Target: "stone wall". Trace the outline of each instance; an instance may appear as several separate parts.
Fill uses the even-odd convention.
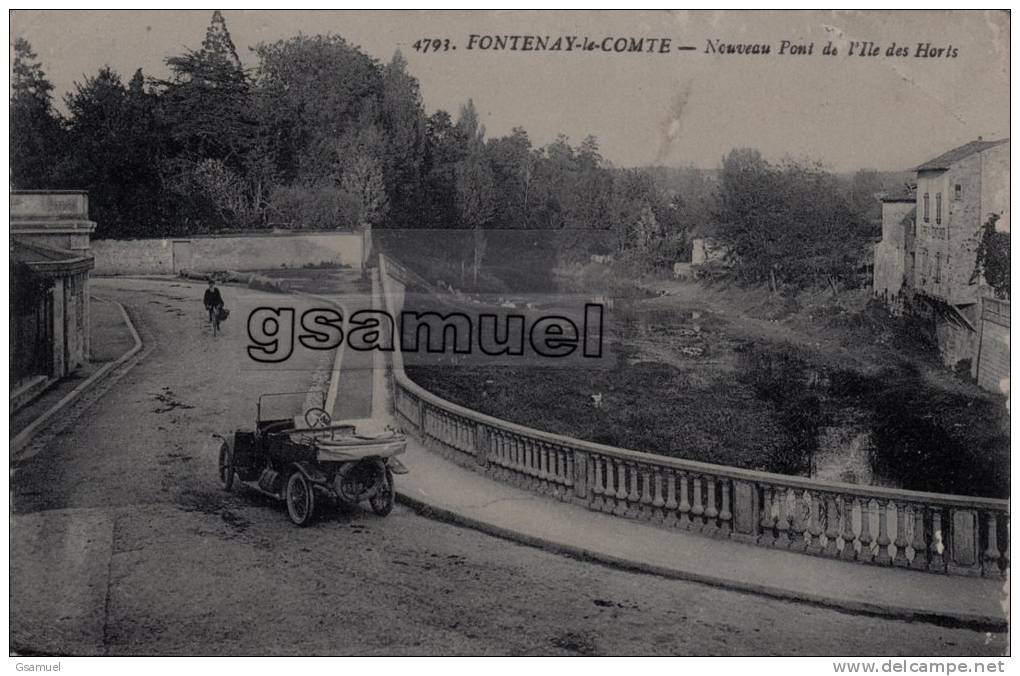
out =
[[[1010,351],[1009,302],[985,299],[981,322],[981,339],[977,370],[977,379],[980,386],[989,391],[1008,394],[1010,374]]]
[[[140,274],[175,274],[183,270],[206,272],[222,270],[235,270],[240,271],[304,266],[310,264],[344,264],[356,269],[362,268],[365,235],[360,232],[315,232],[311,233],[194,237],[166,239],[114,240],[97,240],[92,242],[92,252],[96,260],[95,275]]]

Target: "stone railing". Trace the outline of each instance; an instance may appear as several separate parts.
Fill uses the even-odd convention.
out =
[[[938,494],[822,481],[697,462],[622,449],[548,433],[488,416],[441,399],[407,378],[399,345],[393,354],[393,400],[398,423],[432,449],[454,461],[520,487],[620,517],[637,519],[710,536],[867,564],[900,567],[924,571],[1000,578],[1009,570],[1009,503],[1005,500]],[[381,255],[380,272],[387,311],[396,316],[391,285],[400,278],[401,268]]]

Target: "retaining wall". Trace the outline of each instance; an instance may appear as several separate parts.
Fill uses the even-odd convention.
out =
[[[368,235],[361,232],[316,232],[312,233],[239,235],[158,239],[116,240],[94,240],[91,245],[96,264],[94,275],[141,274],[175,274],[183,270],[202,272],[229,270],[243,271],[324,264],[344,264],[361,270]]]

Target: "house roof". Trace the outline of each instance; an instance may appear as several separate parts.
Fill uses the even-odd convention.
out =
[[[918,166],[915,170],[919,172],[926,171],[939,171],[948,169],[951,165],[974,154],[982,152],[988,149],[1008,142],[1010,138],[1000,139],[1001,140],[989,141],[977,140],[964,144],[945,153]]]
[[[64,275],[90,269],[94,266],[94,257],[87,255],[83,255],[78,252],[60,249],[29,242],[15,238],[10,238],[10,260],[28,265],[33,271],[53,275]]]

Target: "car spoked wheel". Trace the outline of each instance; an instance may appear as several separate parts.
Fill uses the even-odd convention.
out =
[[[379,516],[385,517],[391,512],[394,504],[395,490],[392,471],[387,466],[382,481],[383,483],[376,494],[369,499],[369,502],[373,512]]]
[[[235,476],[233,464],[233,453],[228,443],[225,440],[220,446],[218,463],[219,469],[219,476],[223,489],[227,491],[231,491]]]
[[[312,522],[315,512],[315,500],[314,489],[311,483],[303,473],[295,470],[290,476],[286,484],[285,497],[288,514],[293,523],[299,526],[306,526]]]

